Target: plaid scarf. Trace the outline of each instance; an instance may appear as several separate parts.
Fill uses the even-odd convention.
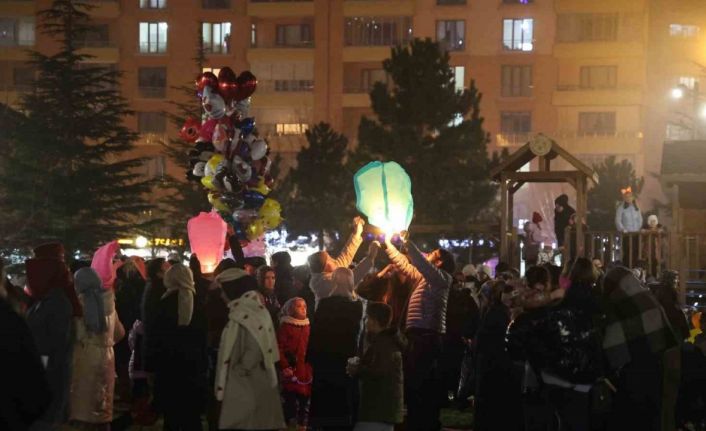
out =
[[[612,292],[608,299],[608,311],[607,322],[603,342],[603,349],[612,369],[617,370],[631,361],[636,347],[645,342],[651,352],[657,354],[677,345],[677,340],[664,312],[658,301],[649,290],[642,288],[639,281],[630,273],[620,281],[619,287]]]

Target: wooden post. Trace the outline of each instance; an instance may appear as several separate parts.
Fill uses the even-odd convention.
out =
[[[576,183],[577,207],[576,234],[576,246],[577,256],[584,256],[585,248],[585,241],[583,224],[586,220],[586,179],[584,175],[577,174]]]
[[[675,270],[679,271],[679,300],[681,305],[685,305],[686,301],[686,288],[687,276],[686,271],[688,267],[687,263],[688,255],[685,255],[684,250],[685,235],[682,231],[683,227],[681,220],[681,215],[679,199],[679,184],[674,184],[672,188],[672,222],[673,228],[669,238],[669,269]]]
[[[508,223],[508,187],[506,173],[502,172],[501,177],[500,187],[501,201],[500,207],[501,215],[500,225],[501,255],[501,260],[508,262],[509,251],[508,230],[507,231]]]

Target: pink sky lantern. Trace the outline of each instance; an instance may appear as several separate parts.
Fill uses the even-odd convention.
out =
[[[201,264],[201,269],[203,273],[212,273],[223,257],[223,252],[226,240],[227,229],[227,225],[216,212],[202,212],[197,216],[192,218],[188,221],[187,228],[192,253],[196,254]]]

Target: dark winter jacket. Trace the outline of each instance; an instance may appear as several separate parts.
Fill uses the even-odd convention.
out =
[[[141,320],[144,326],[144,333],[142,342],[143,346],[143,369],[148,372],[153,372],[153,365],[150,360],[146,355],[148,345],[150,344],[155,321],[157,314],[157,308],[161,298],[166,291],[166,289],[161,279],[148,280],[144,292],[141,307]]]
[[[296,292],[294,286],[294,280],[292,272],[293,268],[289,265],[285,266],[277,266],[275,269],[275,294],[277,299],[280,304],[283,304],[290,299],[296,296]]]
[[[394,424],[401,423],[403,419],[403,365],[402,352],[404,348],[404,343],[396,327],[382,331],[371,338],[369,347],[363,356],[358,371],[360,386],[360,401],[358,421],[363,422],[381,422]]]
[[[560,247],[564,245],[565,237],[565,230],[569,223],[572,215],[575,214],[575,209],[570,206],[568,202],[568,195],[563,194],[555,199],[555,204],[563,207],[563,211],[558,212],[555,208],[554,225],[555,233],[557,240],[557,246]]]
[[[261,290],[260,292],[263,296],[266,308],[270,315],[272,319],[273,327],[278,329],[279,325],[279,317],[281,306],[275,294],[268,294]]]
[[[52,402],[42,418],[45,422],[60,423],[65,420],[71,377],[71,350],[74,336],[73,321],[73,306],[63,289],[54,288],[41,300],[33,304],[28,311],[27,322],[40,356],[47,356],[46,372],[52,398]]]
[[[314,315],[308,349],[307,360],[313,367],[314,378],[312,392],[310,426],[352,426],[355,412],[352,402],[356,392],[356,382],[346,374],[347,359],[357,355],[357,348],[363,310],[362,302],[338,296],[321,299]]]
[[[409,260],[395,249],[386,249],[389,258],[394,264],[411,282],[414,286],[409,300],[406,321],[406,329],[413,328],[431,330],[442,334],[446,332],[446,319],[449,291],[453,280],[451,275],[429,263],[413,242],[407,242],[409,254]]]
[[[193,412],[202,412],[205,404],[207,385],[206,373],[207,369],[207,350],[206,345],[207,329],[205,315],[200,307],[194,306],[192,318],[188,326],[178,326],[178,295],[168,295],[158,302],[149,340],[145,346],[147,360],[155,372],[155,396],[159,407],[189,409]]]
[[[50,402],[50,392],[45,371],[34,343],[29,328],[25,322],[4,299],[0,298],[0,383],[0,426],[1,430],[25,430],[44,413]]]
[[[596,324],[597,310],[589,297],[577,301],[565,300],[557,305],[530,310],[519,316],[510,326],[506,338],[508,352],[514,360],[528,360],[536,372],[544,371],[574,384],[592,384],[602,373],[602,354],[600,332]]]

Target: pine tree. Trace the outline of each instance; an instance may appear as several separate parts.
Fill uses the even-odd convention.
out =
[[[603,162],[593,166],[600,182],[589,191],[587,196],[588,216],[588,226],[593,230],[615,230],[615,215],[616,207],[622,199],[621,190],[630,185],[634,194],[638,196],[644,184],[644,178],[638,178],[632,165],[627,159],[617,162],[615,156],[607,156]]]
[[[89,5],[81,1],[54,0],[52,7],[38,14],[42,32],[57,41],[58,51],[50,55],[31,51],[31,62],[38,73],[33,92],[22,98],[18,112],[6,107],[2,110],[2,123],[13,122],[13,127],[5,129],[3,157],[0,161],[0,203],[3,209],[2,233],[7,247],[20,248],[55,239],[63,241],[68,251],[91,250],[99,243],[140,232],[145,226],[141,221],[141,214],[150,209],[145,199],[151,188],[151,183],[139,179],[136,171],[144,161],[129,156],[138,135],[123,125],[122,120],[132,113],[118,89],[120,73],[104,65],[86,63],[91,57],[77,50],[77,42],[87,29]]]
[[[391,58],[384,61],[383,66],[391,80],[390,84],[376,83],[370,95],[376,119],[363,117],[359,127],[359,147],[351,161],[359,167],[370,160],[397,161],[406,169],[412,180],[412,190],[415,201],[415,223],[428,224],[460,224],[476,218],[494,200],[496,189],[489,180],[489,162],[486,146],[489,140],[482,127],[483,119],[480,115],[481,94],[472,81],[469,89],[457,91],[448,53],[429,39],[416,39],[408,46],[392,48]]]
[[[352,194],[352,175],[346,171],[344,163],[347,153],[348,139],[332,129],[329,124],[321,122],[305,133],[309,145],[301,149],[297,156],[297,166],[291,169],[282,183],[281,196],[284,196],[282,204],[287,227],[290,233],[307,235],[315,231],[318,235],[320,248],[323,248],[323,236],[325,231],[333,232],[342,227],[352,210],[353,201]]]

